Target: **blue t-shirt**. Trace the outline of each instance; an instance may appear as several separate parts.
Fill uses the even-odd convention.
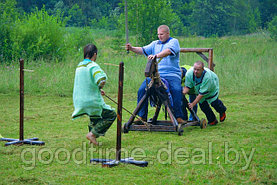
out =
[[[148,45],[142,47],[143,52],[145,56],[151,55],[155,55],[168,48],[171,52],[171,54],[166,57],[163,58],[158,64],[158,68],[160,76],[163,77],[169,76],[176,77],[180,79],[181,79],[181,71],[179,65],[179,56],[180,48],[178,40],[174,38],[170,37],[167,41],[163,42],[159,40],[154,41]]]

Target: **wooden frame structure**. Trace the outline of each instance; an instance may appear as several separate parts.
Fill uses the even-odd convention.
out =
[[[180,52],[184,53],[195,52],[204,60],[208,63],[208,68],[213,71],[214,71],[215,64],[213,62],[213,49],[211,48],[180,48]],[[208,52],[208,57],[202,53],[204,52]]]
[[[194,117],[196,121],[189,121],[187,124],[183,125],[177,123],[176,119],[173,114],[170,106],[168,106],[169,102],[168,101],[161,102],[157,105],[155,113],[153,117],[146,122],[142,121],[143,124],[133,124],[134,119],[141,107],[143,103],[150,95],[148,90],[152,88],[156,89],[162,85],[156,85],[160,83],[157,83],[154,79],[158,79],[155,75],[158,70],[156,69],[152,78],[152,82],[148,87],[146,93],[138,104],[132,115],[128,121],[128,122],[124,124],[123,131],[124,133],[128,133],[128,131],[147,131],[170,132],[178,132],[178,136],[183,134],[183,128],[190,126],[200,126],[201,129],[206,127],[207,123],[205,119],[200,120],[194,112],[187,107]],[[215,66],[213,62],[213,48],[180,48],[180,52],[183,53],[195,52],[197,54],[204,60],[208,63],[208,68],[213,71]],[[165,120],[157,120],[162,104],[165,105]],[[150,75],[153,71],[149,65],[149,60],[146,67],[145,76],[150,78]],[[167,114],[169,114],[170,120],[167,120]],[[208,52],[208,56],[205,55],[204,52]]]

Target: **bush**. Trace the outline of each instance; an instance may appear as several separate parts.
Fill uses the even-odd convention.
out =
[[[13,54],[12,51],[13,51],[12,46],[13,45],[11,41],[11,33],[15,25],[14,24],[14,20],[16,20],[18,16],[18,12],[15,6],[16,6],[16,1],[14,0],[7,0],[4,2],[0,1],[0,62],[1,64],[4,60],[8,60],[11,59]]]
[[[269,33],[270,31],[271,37],[275,40],[277,40],[277,17],[276,15],[271,22],[269,22],[268,27]]]
[[[86,44],[91,43],[92,43],[96,44],[93,38],[90,28],[87,27],[83,28],[73,27],[69,27],[67,28],[66,29],[65,40],[64,47],[67,48],[65,52],[67,56],[74,57],[78,57],[78,56],[83,54],[83,48]]]
[[[37,8],[35,12],[25,16],[22,20],[18,19],[13,30],[12,34],[11,39],[13,43],[14,55],[16,57],[23,57],[31,59],[45,58],[50,59],[58,57],[63,57],[65,48],[64,47],[64,31],[63,27],[65,26],[65,22],[62,21],[61,16],[51,16],[46,12],[44,8],[39,11]]]

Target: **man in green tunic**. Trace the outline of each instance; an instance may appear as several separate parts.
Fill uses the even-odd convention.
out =
[[[219,93],[219,83],[217,75],[212,71],[207,68],[204,68],[204,66],[203,62],[199,61],[197,61],[192,68],[187,71],[186,76],[185,87],[183,90],[183,94],[187,94],[191,88],[195,87],[195,90],[198,94],[195,100],[191,103],[189,103],[189,107],[192,109],[198,102],[199,104],[201,109],[205,114],[207,118],[210,125],[216,125],[218,122],[212,110],[209,105],[210,104],[220,115],[220,122],[224,121],[226,117],[226,108],[222,102],[222,101],[218,99]]]
[[[92,144],[98,145],[98,142],[95,140],[100,136],[104,136],[106,132],[110,127],[114,121],[116,117],[116,112],[109,105],[105,104],[104,100],[102,95],[106,95],[103,89],[107,79],[107,75],[105,73],[96,62],[97,54],[97,50],[96,46],[92,44],[88,44],[84,49],[84,60],[78,64],[75,74],[74,86],[73,93],[73,97],[74,111],[71,118],[75,119],[81,116],[86,115],[90,117],[90,122],[88,126],[89,132],[86,137]]]

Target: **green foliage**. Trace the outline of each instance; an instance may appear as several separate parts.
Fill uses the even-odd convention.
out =
[[[272,20],[274,16],[277,16],[277,1],[275,0],[259,0],[259,8],[261,12],[261,20],[262,26],[263,28],[267,28],[269,22]]]
[[[93,38],[93,36],[91,32],[91,29],[87,27],[81,28],[71,27],[67,27],[66,29],[66,33],[64,37],[65,41],[63,46],[65,51],[64,50],[64,55],[66,56],[70,56],[70,58],[74,58],[79,56],[83,54],[83,48],[86,44],[91,43],[92,43],[96,44]]]
[[[176,0],[172,1],[168,0],[163,0],[159,1],[155,0],[141,0],[137,1],[133,0],[127,0],[131,8],[135,12],[130,15],[129,24],[133,24],[134,28],[130,27],[131,34],[139,34],[138,38],[147,37],[153,33],[151,32],[141,33],[139,29],[135,29],[137,24],[140,29],[148,29],[149,24],[160,25],[161,20],[166,19],[166,24],[171,24],[170,27],[175,35],[185,35],[187,36],[197,34],[203,36],[214,36],[237,35],[252,33],[256,32],[260,28],[267,28],[268,23],[277,15],[277,0],[213,0]],[[66,26],[91,26],[95,29],[105,29],[112,30],[120,28],[123,34],[124,16],[118,16],[124,12],[122,4],[123,0],[97,0],[89,1],[81,0],[77,1],[67,0],[42,0],[38,1],[32,0],[17,0],[18,4],[18,11],[23,14],[24,12],[28,13],[36,11],[36,7],[40,10],[44,5],[46,11],[51,15],[57,16],[56,12],[63,12],[63,19],[69,19]],[[156,37],[154,35],[144,39],[139,39],[139,42],[148,42]],[[173,24],[169,19],[175,20]],[[151,23],[145,24],[147,21]]]
[[[276,15],[270,23],[269,21],[268,28],[269,32],[270,30],[271,36],[274,40],[277,40],[277,17]]]
[[[152,1],[144,0],[128,0],[128,18],[129,30],[136,35],[138,40],[138,44],[143,45],[148,44],[152,41],[157,39],[157,30],[158,26],[164,24],[168,25],[174,35],[174,31],[181,30],[182,26],[181,22],[178,16],[173,11],[171,8],[171,3],[167,0],[150,0]],[[121,18],[121,25],[123,26],[124,18],[124,12]],[[122,5],[124,5],[124,0]],[[121,27],[124,28],[126,27]]]
[[[49,59],[57,57],[63,57],[63,53],[65,48],[63,48],[64,40],[64,30],[63,28],[66,23],[61,20],[61,16],[54,17],[49,15],[45,10],[45,9],[37,10],[29,15],[25,15],[23,19],[18,19],[15,24],[15,27],[13,28],[12,37],[11,39],[13,43],[14,55],[16,57],[24,57],[36,59],[41,58],[47,58]]]
[[[91,20],[91,27],[95,29],[100,29],[111,30],[115,30],[119,28],[118,23],[119,25],[119,21],[118,20],[120,16],[120,11],[119,7],[118,7],[113,10],[111,10],[110,14],[108,16],[104,16],[99,19],[94,18],[94,19]]]
[[[139,86],[144,79],[144,72],[147,59],[143,56],[132,53],[127,54],[123,46],[125,41],[124,36],[117,32],[98,30],[94,30],[75,28],[66,28],[67,35],[65,45],[67,49],[66,57],[63,59],[58,59],[57,62],[50,62],[47,59],[34,61],[26,60],[26,69],[31,69],[36,71],[32,73],[26,73],[26,93],[33,94],[63,94],[66,96],[71,96],[72,92],[75,67],[83,58],[83,48],[87,43],[91,42],[96,44],[99,50],[97,62],[108,75],[108,82],[104,89],[110,93],[117,93],[118,68],[113,65],[118,65],[122,60],[125,64],[125,72],[124,93],[136,93]],[[215,73],[219,76],[221,93],[224,94],[261,94],[265,95],[270,94],[276,94],[277,90],[277,65],[276,60],[277,46],[277,42],[272,42],[269,36],[262,33],[260,34],[236,37],[211,38],[193,37],[177,37],[181,47],[192,48],[214,48]],[[18,74],[18,62],[11,65],[3,64],[0,67],[0,93],[18,92],[18,79],[12,77]],[[196,61],[201,59],[196,53],[180,53],[180,65],[186,64],[191,65]],[[134,41],[134,37],[130,37],[130,41]],[[105,63],[112,64],[107,66]]]
[[[230,9],[233,7],[230,5],[230,1],[224,0],[225,1],[218,0],[216,1],[212,0],[196,0],[194,5],[193,7],[193,11],[191,15],[191,23],[192,31],[198,35],[210,37],[208,36],[221,36],[226,35],[229,31],[228,23],[230,16],[231,18],[231,13]]]
[[[260,28],[261,24],[260,13],[259,9],[253,5],[253,8],[249,1],[245,0],[227,0],[222,1],[220,0],[216,1],[212,0],[196,0],[193,6],[193,11],[191,15],[191,27],[193,32],[199,35],[208,37],[211,36],[221,36],[233,34],[244,34],[256,32]]]
[[[17,10],[16,7],[16,1],[14,0],[6,0],[0,2],[0,63],[1,63],[5,60],[11,59],[13,55],[13,44],[11,40],[11,34],[15,26],[14,20],[17,19],[18,15],[19,15]]]
[[[68,15],[70,18],[70,19],[67,23],[69,24],[67,25],[74,26],[81,26],[85,25],[84,22],[85,18],[83,14],[82,10],[79,6],[78,4],[74,4],[68,11]]]
[[[14,1],[9,1],[1,3],[0,35],[1,42],[0,43],[0,61],[7,63],[11,60],[17,60],[19,57],[31,60],[35,60],[40,59],[49,60],[63,59],[68,56],[79,56],[83,46],[90,42],[94,42],[90,29],[86,28],[77,29],[69,28],[65,30],[65,25],[67,20],[66,16],[64,19],[63,13],[58,10],[55,12],[55,16],[47,13],[45,9],[37,10],[29,14],[26,14],[19,19],[18,13],[15,8],[16,2]]]

